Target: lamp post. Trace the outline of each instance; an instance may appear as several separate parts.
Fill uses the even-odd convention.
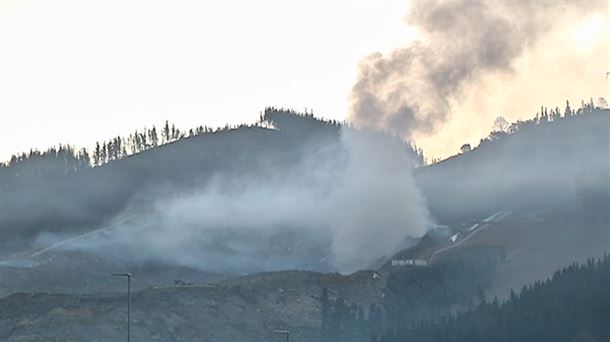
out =
[[[607,101],[610,105],[610,70],[608,73],[607,71],[605,77],[606,75],[607,90],[608,92],[607,97],[608,95]],[[609,58],[609,64],[608,68],[610,69],[610,55]],[[610,12],[610,1],[609,3],[609,14]],[[609,48],[609,56],[610,54],[610,46]]]
[[[128,283],[128,297],[127,316],[127,342],[130,342],[130,315],[131,295],[131,273],[113,273],[114,276],[118,276],[127,277]]]
[[[274,333],[279,334],[286,335],[286,342],[290,342],[290,337],[289,339],[290,333],[288,330],[275,330]]]

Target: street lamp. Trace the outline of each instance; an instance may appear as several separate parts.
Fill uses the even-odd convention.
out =
[[[286,336],[286,342],[289,342],[290,340],[289,335],[290,337],[290,332],[287,330],[275,330],[274,333],[279,334],[287,335]]]
[[[130,342],[130,315],[131,295],[131,273],[113,273],[114,276],[120,276],[127,277],[128,283],[128,294],[127,325],[127,342]]]

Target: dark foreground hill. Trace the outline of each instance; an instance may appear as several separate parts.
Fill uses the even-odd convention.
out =
[[[132,299],[132,338],[136,341],[217,341],[221,342],[260,341],[274,341],[274,329],[289,329],[297,341],[320,341],[320,297],[324,286],[334,293],[342,293],[363,303],[379,300],[382,281],[372,277],[373,272],[363,272],[347,277],[336,274],[324,274],[294,271],[264,274],[208,285],[153,288],[134,293]],[[126,336],[126,295],[117,293],[88,295],[47,294],[28,294],[20,293],[0,299],[0,341],[60,341],[64,342],[77,341],[120,341]]]
[[[512,292],[509,300],[503,303],[491,299],[482,303],[474,310],[437,320],[413,325],[409,328],[387,333],[378,341],[389,342],[461,342],[482,341],[511,342],[515,341],[530,342],[547,341],[568,342],[585,341],[590,342],[607,341],[610,337],[610,259],[607,255],[601,259],[591,259],[583,264],[574,264],[558,271],[550,278],[522,288],[519,294]]]
[[[132,299],[132,339],[149,341],[279,341],[272,331],[279,329],[290,330],[292,340],[307,342],[320,341],[370,341],[371,335],[383,336],[382,341],[400,342],[405,341],[605,341],[610,333],[608,327],[610,291],[607,281],[610,276],[607,257],[598,263],[590,261],[584,266],[571,266],[555,273],[552,280],[540,281],[522,289],[519,295],[511,294],[507,303],[501,304],[481,290],[478,281],[488,273],[490,264],[480,257],[490,256],[490,250],[477,249],[426,268],[405,268],[396,273],[364,271],[348,276],[310,272],[278,272],[254,275],[209,285],[155,288],[134,292]],[[8,341],[121,341],[126,333],[126,295],[117,293],[76,295],[39,293],[33,294],[19,293],[0,299],[0,340]],[[440,319],[457,312],[463,312],[449,319]],[[416,323],[426,318],[432,323]]]

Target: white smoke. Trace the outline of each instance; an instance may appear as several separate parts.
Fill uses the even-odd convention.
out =
[[[106,254],[111,249],[121,258],[144,261],[155,260],[165,263],[219,272],[249,272],[288,269],[304,269],[349,272],[366,267],[404,246],[409,239],[421,237],[425,233],[427,212],[422,197],[415,186],[411,171],[413,167],[407,145],[386,135],[347,128],[342,128],[340,140],[319,150],[311,149],[303,160],[288,169],[274,170],[273,165],[263,173],[238,176],[220,174],[202,186],[187,192],[178,192],[168,198],[164,195],[155,200],[141,217],[93,239],[72,243],[70,247]]]
[[[350,159],[334,204],[335,210],[331,220],[333,228],[333,250],[340,265],[350,270],[364,267],[382,256],[389,256],[399,248],[406,238],[418,238],[426,234],[428,213],[422,196],[415,184],[412,173],[414,166],[412,160],[405,151],[405,146],[387,137],[366,131],[344,130],[342,136],[342,143],[348,148]]]

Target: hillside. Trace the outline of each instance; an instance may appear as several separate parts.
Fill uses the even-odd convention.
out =
[[[608,222],[607,208],[610,204],[608,191],[610,184],[609,176],[610,164],[610,111],[590,108],[584,114],[557,118],[553,121],[522,122],[511,132],[494,132],[476,148],[422,169],[415,175],[419,185],[427,199],[432,215],[442,224],[451,224],[490,214],[499,210],[545,209],[549,207],[561,207],[566,209],[564,219],[592,222]]]
[[[510,298],[510,291],[550,276],[558,267],[607,253],[610,240],[608,213],[610,111],[591,108],[576,115],[524,124],[510,132],[495,132],[473,150],[415,170],[415,182],[426,202],[430,217],[425,235],[400,242],[402,250],[387,248],[387,254],[369,263],[371,269],[346,275],[337,274],[333,256],[336,241],[319,214],[328,211],[325,200],[342,180],[349,160],[341,126],[296,113],[273,110],[266,112],[265,125],[208,132],[182,139],[94,167],[80,167],[68,172],[40,173],[36,158],[0,168],[2,187],[0,229],[4,257],[0,259],[0,298],[0,332],[10,341],[81,341],[83,336],[99,336],[99,341],[116,341],[121,334],[121,313],[124,309],[123,283],[110,276],[111,272],[128,270],[134,273],[134,336],[144,340],[176,341],[180,340],[233,341],[274,338],[273,329],[290,329],[303,341],[317,340],[363,342],[385,330],[474,308],[482,296]],[[371,209],[370,187],[357,194],[365,201],[358,210]],[[418,158],[412,147],[401,142],[400,153]],[[385,227],[366,228],[379,236]],[[64,165],[65,161],[52,158],[45,163]],[[68,334],[56,326],[71,326]],[[176,279],[190,286],[173,286]],[[345,214],[356,210],[347,206]],[[374,201],[383,200],[375,193]]]
[[[303,128],[302,133],[294,130],[299,124],[288,125],[290,133],[285,133],[280,129],[270,129],[257,126],[206,132],[163,145],[95,167],[73,165],[69,151],[61,151],[57,155],[33,157],[11,165],[0,167],[0,189],[4,195],[0,199],[0,235],[4,244],[3,253],[19,250],[28,245],[29,241],[42,233],[72,234],[91,230],[110,221],[122,212],[129,209],[146,210],[151,198],[167,197],[193,187],[205,185],[216,173],[234,177],[241,177],[247,174],[262,177],[269,176],[271,164],[279,173],[284,168],[290,167],[303,158],[305,151],[314,150],[330,143],[329,139],[337,139],[337,127],[317,121],[312,118],[285,113],[296,122],[316,122],[315,127],[324,127],[316,130]],[[270,121],[275,110],[267,110]]]
[[[544,210],[524,210],[512,212],[501,212],[485,217],[460,224],[434,230],[421,239],[416,246],[404,250],[388,258],[379,270],[386,272],[410,267],[397,264],[397,261],[420,260],[429,264],[438,263],[454,254],[478,248],[488,249],[491,257],[499,260],[494,266],[484,287],[486,294],[504,299],[509,296],[511,289],[516,289],[552,275],[556,269],[573,262],[584,262],[591,257],[601,257],[610,250],[610,229],[607,223],[583,223],[563,219],[563,208],[548,208]]]
[[[67,260],[62,253],[76,253],[86,260],[104,259],[103,275],[109,269],[123,268],[137,269],[146,264],[218,274],[209,280],[246,273],[283,269],[334,270],[331,259],[332,237],[320,229],[329,223],[297,218],[305,213],[311,218],[326,209],[309,202],[324,200],[330,187],[340,184],[346,156],[345,148],[341,143],[341,126],[306,115],[269,108],[261,119],[265,125],[215,131],[201,130],[197,134],[95,167],[81,167],[69,172],[59,172],[66,159],[34,157],[1,169],[0,230],[3,245],[1,263],[7,265],[44,265],[49,269],[62,269],[48,265],[48,260]],[[457,242],[461,244],[467,228],[498,211],[527,215],[552,210],[547,225],[560,222],[576,229],[582,226],[602,226],[608,222],[610,153],[608,149],[610,118],[609,112],[585,106],[574,115],[521,123],[509,132],[494,132],[476,148],[438,163],[416,169],[415,180],[425,199],[431,220],[448,226],[452,233],[442,239],[441,248],[452,234],[461,234]],[[176,228],[188,234],[180,241],[172,242]],[[565,235],[548,231],[545,236],[561,237]],[[417,154],[406,145],[406,151],[417,159]],[[189,275],[178,272],[175,277],[188,279]],[[430,243],[425,237],[416,249]],[[394,251],[388,249],[387,260]],[[225,216],[234,218],[228,223]]]
[[[454,305],[461,305],[474,295],[481,278],[487,275],[493,263],[479,258],[489,253],[483,250],[473,250],[460,253],[442,261],[428,269],[403,269],[396,272],[361,271],[347,276],[334,273],[291,271],[260,273],[204,285],[194,285],[151,288],[135,292],[132,297],[133,339],[171,341],[192,340],[215,341],[273,340],[274,329],[287,329],[300,341],[318,341],[325,336],[322,327],[329,322],[324,319],[322,297],[334,308],[342,305],[365,308],[366,312],[381,305],[387,309],[398,309],[396,298],[408,299],[410,291],[417,291],[420,304],[434,299],[435,307],[413,307],[406,310],[414,317],[420,317],[427,312],[446,312]],[[86,335],[90,341],[115,341],[124,336],[125,295],[117,292],[89,294],[17,293],[0,299],[0,305],[4,308],[0,314],[0,338],[9,341],[81,341]],[[370,334],[364,329],[358,340],[368,341]],[[437,299],[439,292],[450,296]],[[421,281],[429,284],[422,289]],[[124,286],[124,281],[114,279]]]
[[[493,298],[482,289],[488,286],[496,265],[503,263],[497,250],[480,246],[461,249],[442,258],[429,267],[408,267],[379,272],[363,271],[347,276],[337,274],[295,271],[260,273],[209,284],[151,288],[134,292],[132,299],[132,338],[139,340],[179,341],[183,340],[228,341],[274,340],[273,330],[289,329],[293,338],[302,341],[369,341],[371,334],[379,334],[387,329],[413,323],[423,319],[434,319],[476,306],[481,297]],[[126,302],[125,293],[116,292],[89,294],[18,293],[0,299],[0,339],[8,341],[80,341],[87,336],[87,341],[117,341],[124,336]],[[591,285],[599,283],[592,278]]]
[[[337,124],[318,120],[311,116],[269,108],[261,119],[276,130],[258,126],[206,131],[92,168],[83,166],[79,159],[70,160],[69,151],[60,152],[54,157],[34,157],[0,168],[0,234],[3,246],[1,253],[5,256],[27,248],[35,249],[46,244],[48,235],[73,236],[93,230],[127,213],[141,213],[150,209],[152,199],[169,198],[194,188],[206,186],[219,175],[226,179],[247,177],[263,183],[282,173],[293,173],[295,168],[308,167],[311,154],[325,154],[334,161],[328,167],[336,168],[342,161],[344,152],[327,150],[340,140],[340,128]],[[510,133],[493,134],[473,150],[416,171],[416,181],[425,198],[433,220],[445,224],[455,224],[488,215],[499,210],[527,209],[554,206],[581,206],[587,209],[586,218],[594,221],[607,220],[604,209],[609,203],[607,191],[608,149],[610,117],[607,111],[585,108],[581,114],[537,123],[522,123]]]
[[[582,264],[574,264],[556,271],[551,278],[523,287],[519,293],[512,292],[507,302],[499,303],[497,299],[485,301],[475,309],[439,320],[414,325],[410,328],[388,333],[378,340],[385,342],[432,341],[452,342],[465,341],[591,341],[607,341],[610,336],[610,326],[607,322],[610,318],[610,290],[608,286],[608,278],[610,274],[610,260],[607,255],[598,260],[591,259]]]
[[[336,274],[324,274],[294,271],[259,275],[203,286],[189,286],[152,288],[134,293],[132,299],[132,339],[147,341],[233,341],[274,340],[273,329],[290,329],[299,341],[319,341],[320,327],[320,297],[323,286],[332,289],[333,293],[346,293],[364,303],[374,300],[381,295],[374,290],[379,288],[379,281],[373,278],[371,272],[360,273],[347,277]],[[121,340],[125,334],[126,297],[122,294],[70,295],[41,293],[37,294],[16,294],[0,299],[0,340],[7,341],[113,341]]]

